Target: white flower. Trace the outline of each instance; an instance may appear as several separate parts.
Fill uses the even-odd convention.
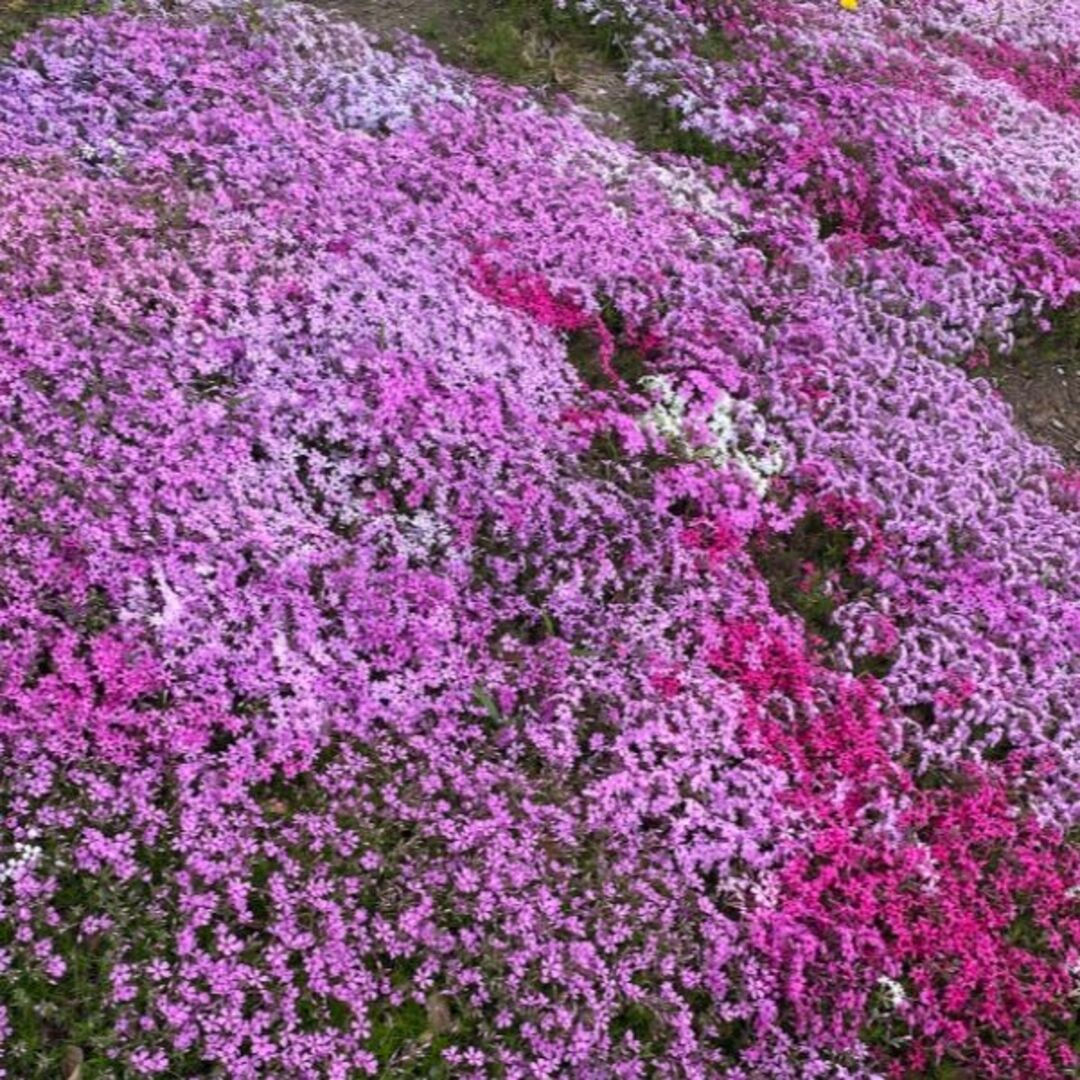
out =
[[[907,994],[904,988],[898,981],[883,975],[878,978],[877,985],[882,992],[882,997],[886,1005],[891,1009],[895,1009],[907,1002]]]
[[[18,841],[13,844],[14,856],[4,862],[0,862],[0,884],[17,876],[25,869],[37,863],[43,855],[43,850],[35,845]]]
[[[154,568],[153,575],[162,600],[162,609],[160,613],[151,617],[151,622],[162,628],[167,628],[179,620],[182,615],[184,606],[180,597],[172,588],[166,577],[163,568],[159,565]]]
[[[764,422],[749,403],[736,401],[723,393],[704,422],[709,437],[702,446],[699,440],[692,444],[687,426],[686,404],[664,376],[653,376],[642,379],[642,386],[659,394],[659,400],[642,418],[642,424],[664,439],[682,454],[711,461],[720,469],[734,464],[746,475],[759,495],[764,495],[770,478],[784,471],[784,459],[779,447],[767,439]],[[754,451],[744,449],[745,442],[767,449]]]

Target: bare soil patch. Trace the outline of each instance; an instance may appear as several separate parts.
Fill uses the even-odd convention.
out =
[[[990,379],[1013,408],[1018,424],[1034,438],[1057,449],[1068,463],[1080,463],[1080,334],[1074,317],[1070,326],[1049,336],[1021,341],[1013,354],[996,360],[988,372]]]

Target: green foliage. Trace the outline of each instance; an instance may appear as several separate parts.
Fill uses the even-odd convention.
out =
[[[0,0],[0,52],[6,52],[19,37],[33,29],[46,18],[78,14],[87,8],[86,0]]]
[[[155,914],[151,904],[153,886],[174,873],[167,845],[159,851],[140,850],[140,861],[146,875],[126,881],[69,867],[59,870],[53,907],[64,916],[64,925],[52,934],[57,955],[64,961],[65,971],[59,979],[51,980],[40,971],[18,963],[0,976],[0,999],[6,1006],[12,1031],[6,1045],[6,1063],[16,1067],[19,1078],[49,1080],[60,1075],[61,1060],[68,1047],[77,1047],[85,1057],[80,1080],[103,1080],[117,1076],[116,1065],[106,1056],[115,1041],[117,1011],[110,998],[110,974],[121,953],[125,962],[170,956],[171,928],[167,920]],[[85,916],[105,914],[113,921],[110,931],[88,935],[80,931]],[[0,924],[0,949],[13,945],[15,927]],[[62,852],[47,850],[42,858],[56,865],[63,865]]]
[[[753,155],[740,153],[728,146],[715,142],[687,125],[679,112],[643,95],[636,95],[629,117],[634,141],[642,149],[652,152],[677,154],[697,159],[708,165],[726,169],[739,184],[747,185],[751,183],[761,161]]]
[[[990,343],[989,352],[996,366],[1019,366],[1024,372],[1034,372],[1043,366],[1051,364],[1060,367],[1080,367],[1080,302],[1074,301],[1061,308],[1045,311],[1043,315],[1049,325],[1036,325],[1034,320],[1022,318],[1018,325],[1018,343],[1014,350],[1006,351],[996,342]]]
[[[644,1004],[638,1002],[629,1002],[620,1010],[611,1023],[612,1039],[619,1040],[627,1033],[632,1033],[639,1042],[645,1043],[651,1038],[656,1021],[652,1013]]]
[[[560,81],[560,75],[572,73],[587,63],[618,67],[625,66],[629,26],[624,21],[612,19],[595,25],[573,7],[560,9],[550,0],[481,0],[475,9],[476,29],[467,43],[467,51],[475,67],[509,80],[527,83]]]
[[[633,28],[625,19],[610,19],[596,24],[573,5],[558,9],[552,0],[478,0],[455,17],[429,18],[419,31],[452,61],[510,81],[533,86],[566,86],[570,89],[583,73],[601,71],[622,74],[628,65]],[[644,151],[684,155],[729,171],[734,179],[746,185],[760,165],[756,158],[715,142],[686,125],[678,112],[644,95],[630,92],[615,105],[633,141]],[[718,60],[731,59],[735,53],[730,42],[718,31],[709,31],[697,45],[702,56]]]
[[[451,1044],[446,1034],[434,1034],[430,1027],[428,1012],[422,1005],[412,1001],[408,1001],[399,1006],[387,1009],[374,1021],[369,1046],[383,1070],[383,1075],[398,1077],[423,1077],[429,1080],[441,1080],[450,1076],[449,1068],[442,1059],[442,1050]]]
[[[632,390],[636,389],[647,370],[645,359],[640,349],[632,345],[617,342],[610,363],[610,370],[606,369],[601,359],[601,343],[595,333],[587,328],[571,332],[568,339],[567,355],[571,363],[579,373],[586,385],[595,390],[615,390],[619,384],[613,382],[610,372],[616,375],[624,387]]]
[[[629,1033],[643,1049],[644,1054],[656,1060],[663,1060],[670,1038],[668,1024],[644,1002],[627,1002],[615,1016],[610,1024],[610,1034],[614,1041],[621,1042]]]
[[[839,631],[832,618],[838,600],[832,587],[835,583],[851,584],[847,564],[852,539],[844,530],[829,526],[818,512],[810,512],[796,525],[783,543],[775,542],[757,552],[757,566],[769,584],[772,601],[776,607],[799,615],[805,622],[809,632],[831,644],[839,639]]]
[[[729,62],[735,59],[736,51],[731,41],[719,28],[709,27],[697,40],[694,47],[694,52],[703,59],[719,62]]]
[[[613,340],[614,350],[607,368],[602,361],[600,335],[592,328],[587,327],[572,331],[568,336],[567,351],[568,358],[588,387],[595,390],[614,390],[620,387],[634,391],[639,390],[641,380],[648,372],[647,357],[639,346],[627,336],[625,319],[608,296],[598,296],[600,320]]]
[[[533,74],[532,65],[527,63],[524,56],[524,36],[516,21],[508,17],[498,17],[486,24],[473,43],[473,55],[476,63],[481,69],[511,80],[529,81]]]
[[[1051,330],[1049,336],[1048,345],[1053,351],[1058,360],[1071,364],[1080,364],[1080,303],[1074,303],[1050,313]]]

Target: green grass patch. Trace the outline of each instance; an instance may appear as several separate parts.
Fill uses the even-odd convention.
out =
[[[53,17],[78,14],[88,8],[86,0],[0,0],[0,54],[7,52],[18,38],[37,27],[43,20]]]
[[[431,17],[419,26],[419,33],[441,51],[450,61],[515,82],[531,85],[558,82],[584,65],[625,66],[630,29],[628,22],[612,19],[596,25],[574,8],[559,9],[552,0],[475,0],[462,8]]]
[[[557,8],[552,0],[475,0],[469,7],[429,18],[418,30],[449,62],[526,86],[572,90],[590,76],[605,75],[622,79],[629,64],[634,27],[626,19],[609,19],[597,24],[575,7]],[[631,141],[643,151],[684,155],[727,170],[738,183],[749,183],[759,165],[757,159],[714,141],[686,125],[681,115],[660,101],[624,88],[605,103],[617,116]],[[732,43],[715,30],[702,36],[697,47],[701,55],[715,60],[730,60],[736,55]]]

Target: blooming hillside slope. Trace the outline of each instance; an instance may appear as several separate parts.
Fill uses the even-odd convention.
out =
[[[821,100],[823,132],[846,116],[750,45],[701,82],[719,95],[744,61],[776,107],[730,124],[759,173],[748,188],[690,160],[655,160],[595,133],[576,111],[545,112],[523,93],[453,72],[407,43],[392,54],[298,5],[197,0],[52,23],[18,44],[0,74],[0,599],[0,1058],[10,1077],[53,1076],[65,1045],[80,1047],[88,1076],[822,1077],[1070,1075],[1076,1063],[1072,998],[1080,935],[1078,856],[1068,834],[1080,823],[1080,586],[1076,479],[1020,433],[988,387],[946,360],[1006,340],[1018,315],[1064,303],[1076,288],[1072,175],[1041,187],[1040,140],[1077,137],[1060,94],[999,138],[1019,163],[1012,189],[966,165],[936,204],[897,142],[832,161],[816,143],[799,178],[765,156]],[[695,54],[670,43],[683,8],[628,3],[618,17],[641,20],[640,61],[690,85]],[[887,16],[871,12],[848,55],[885,132],[911,103],[874,81],[867,34],[888,39]],[[925,101],[916,136],[960,158],[969,137]],[[1027,93],[993,71],[961,75],[937,58],[947,76]],[[813,50],[810,19],[793,46]]]

